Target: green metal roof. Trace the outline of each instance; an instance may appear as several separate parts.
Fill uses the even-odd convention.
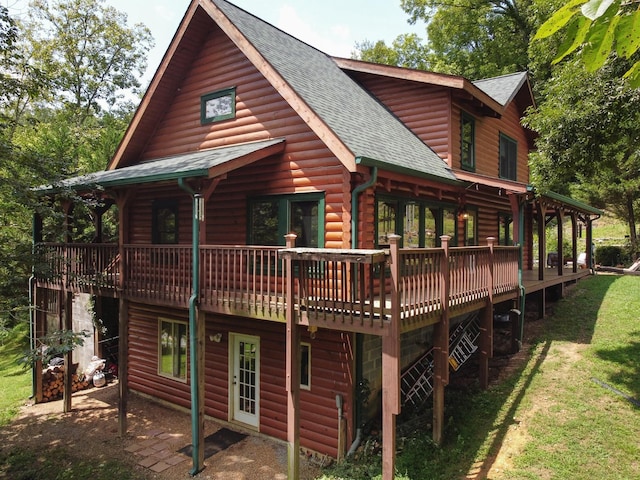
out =
[[[260,156],[260,151],[279,144],[284,144],[285,139],[278,138],[268,140],[215,148],[160,158],[135,165],[118,169],[97,172],[64,180],[54,185],[43,186],[37,190],[44,192],[66,189],[76,190],[100,187],[112,187],[174,180],[185,178],[209,177],[212,168],[228,164],[228,171],[233,169],[233,161],[245,158],[250,155],[257,154],[253,160],[257,160],[269,154],[265,152],[264,156]]]
[[[549,199],[573,207],[577,210],[587,213],[601,216],[604,212],[601,210],[567,196],[563,195],[551,191],[547,191],[543,193],[542,192],[541,197]]]

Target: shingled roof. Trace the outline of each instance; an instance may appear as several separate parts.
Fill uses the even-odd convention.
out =
[[[331,57],[224,0],[211,0],[250,43],[280,75],[306,105],[313,111],[353,154],[357,163],[377,166],[425,177],[436,177],[440,180],[455,182],[455,177],[445,162],[379,102],[338,67]]]
[[[516,73],[504,75],[496,77],[474,81],[473,84],[479,88],[503,106],[503,107],[512,101],[528,78],[526,72],[516,72]]]

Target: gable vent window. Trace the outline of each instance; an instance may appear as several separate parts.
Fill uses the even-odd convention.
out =
[[[236,109],[236,87],[231,87],[201,96],[201,124],[207,124],[233,118],[235,117]]]

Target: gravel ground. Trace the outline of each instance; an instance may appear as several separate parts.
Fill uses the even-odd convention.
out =
[[[174,480],[191,478],[213,480],[256,480],[287,479],[286,445],[281,442],[251,434],[239,442],[205,460],[205,469],[193,478],[189,473],[192,467],[191,457],[159,473],[153,471],[138,464],[145,458],[136,445],[155,436],[162,435],[168,451],[176,452],[181,448],[191,444],[191,418],[189,413],[173,409],[136,395],[130,395],[128,405],[128,432],[125,438],[118,437],[117,381],[102,388],[94,388],[75,393],[72,400],[72,412],[62,413],[62,401],[24,405],[14,423],[0,430],[0,449],[8,448],[19,443],[26,448],[39,449],[48,446],[64,446],[75,452],[85,452],[97,461],[104,459],[117,459],[132,466],[142,479]],[[302,458],[300,479],[313,479],[320,475],[318,467]],[[223,426],[207,419],[205,426],[205,437]]]

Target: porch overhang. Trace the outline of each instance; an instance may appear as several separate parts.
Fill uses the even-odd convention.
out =
[[[547,191],[540,195],[539,197],[543,203],[544,203],[549,207],[560,207],[567,211],[571,211],[591,217],[591,216],[598,217],[602,216],[604,212],[601,210],[569,197],[551,191]]]
[[[456,170],[454,173],[457,178],[462,181],[471,184],[468,186],[481,185],[497,189],[501,189],[511,193],[526,194],[532,191],[532,187],[530,185],[510,180],[496,178],[465,171]]]
[[[41,187],[36,190],[42,193],[53,193],[64,190],[69,190],[79,191],[167,181],[192,178],[212,178],[229,172],[269,156],[283,152],[285,147],[285,138],[280,138],[227,146],[175,155],[148,161],[135,165],[112,170],[102,171],[63,180],[57,184]]]

